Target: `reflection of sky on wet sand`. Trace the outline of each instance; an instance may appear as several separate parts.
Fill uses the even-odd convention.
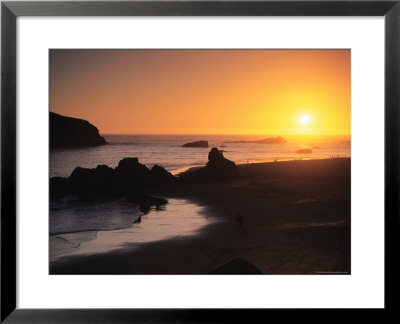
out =
[[[169,199],[167,205],[161,210],[151,210],[148,214],[141,217],[140,223],[134,223],[132,227],[120,230],[102,231],[95,231],[54,235],[50,237],[50,261],[54,260],[67,255],[76,255],[102,253],[108,251],[122,248],[129,244],[153,242],[179,236],[193,235],[202,227],[211,222],[211,219],[207,217],[203,211],[204,207],[199,206],[183,199]]]

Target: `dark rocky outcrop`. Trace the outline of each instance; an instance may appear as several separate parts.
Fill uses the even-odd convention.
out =
[[[304,149],[300,149],[296,151],[296,153],[303,154],[310,154],[312,153],[312,149],[306,148]]]
[[[146,214],[150,211],[154,205],[156,210],[161,210],[168,202],[166,199],[162,198],[156,197],[140,194],[132,194],[127,196],[127,201],[137,204],[139,207],[140,211]]]
[[[71,189],[70,184],[67,178],[59,177],[52,177],[49,182],[50,194],[51,196],[55,196],[66,193],[71,192]]]
[[[272,138],[267,138],[259,140],[250,140],[232,141],[227,141],[223,143],[247,143],[266,144],[284,144],[288,142],[283,138],[281,137],[270,137]]]
[[[119,196],[120,192],[115,177],[115,170],[105,165],[100,165],[93,169],[88,169],[79,167],[75,168],[68,179],[72,192],[78,195],[80,199],[101,200],[115,198]]]
[[[222,152],[216,148],[212,148],[209,153],[208,158],[208,162],[205,167],[189,172],[184,173],[179,176],[179,181],[184,182],[209,182],[231,180],[238,179],[240,176],[239,171],[235,163],[229,160],[224,157]]]
[[[119,163],[115,170],[116,174],[116,179],[118,186],[119,190],[123,193],[142,192],[147,189],[150,182],[150,170],[143,164],[139,163],[138,158],[123,158]]]
[[[184,147],[188,147],[203,148],[207,148],[209,147],[208,142],[209,141],[194,141],[196,142],[187,143],[181,146]]]
[[[150,182],[153,184],[162,184],[174,182],[176,179],[173,175],[162,167],[157,165],[154,165],[150,171]]]
[[[163,199],[150,198],[144,194],[148,191],[167,184],[178,183],[195,183],[233,180],[240,177],[238,169],[235,163],[225,158],[222,152],[216,148],[212,148],[208,155],[208,162],[205,167],[184,173],[178,179],[161,166],[154,165],[150,171],[144,164],[139,163],[138,158],[125,158],[121,160],[116,168],[112,168],[105,165],[99,165],[95,168],[91,169],[79,167],[75,168],[68,178],[55,177],[50,179],[50,195],[53,199],[60,195],[71,194],[75,194],[80,200],[101,201],[122,197],[126,197],[130,201],[142,206],[144,212],[148,211],[151,206],[155,205],[158,209],[166,203]]]
[[[76,195],[81,199],[85,200],[100,201],[122,197],[138,197],[142,197],[145,191],[160,184],[171,183],[176,180],[174,176],[163,168],[159,166],[154,166],[151,171],[144,165],[140,163],[137,158],[126,158],[121,160],[115,169],[111,168],[106,165],[100,165],[93,169],[76,167],[68,178],[55,177],[50,179],[50,192],[51,196],[71,193]]]
[[[249,262],[241,258],[239,258],[231,261],[209,272],[209,274],[224,275],[253,275],[262,274],[261,270]]]
[[[99,135],[99,131],[96,127],[85,120],[63,116],[52,112],[50,112],[49,122],[50,124],[50,149],[70,147],[86,147],[97,146],[106,144],[105,139]]]

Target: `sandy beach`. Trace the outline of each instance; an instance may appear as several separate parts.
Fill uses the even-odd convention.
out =
[[[50,263],[50,274],[206,274],[233,260],[245,260],[265,274],[350,274],[350,158],[334,158],[330,159],[276,162],[239,165],[241,179],[227,182],[198,184],[176,184],[164,186],[151,194],[169,198],[184,198],[205,207],[205,214],[215,220],[209,225],[205,226],[195,235],[176,238],[132,246],[128,244],[121,249],[106,253],[65,257]]]

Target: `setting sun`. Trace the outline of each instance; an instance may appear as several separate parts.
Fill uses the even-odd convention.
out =
[[[300,118],[300,123],[304,125],[308,125],[310,123],[311,119],[309,115],[301,115]]]

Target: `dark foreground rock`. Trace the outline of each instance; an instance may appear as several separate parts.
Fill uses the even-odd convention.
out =
[[[127,197],[127,201],[130,202],[134,203],[139,206],[140,211],[146,214],[150,211],[154,205],[156,210],[161,210],[168,202],[166,199],[162,198],[156,197],[140,194],[132,194]]]
[[[266,144],[284,144],[288,142],[283,138],[281,137],[270,137],[272,138],[267,138],[259,140],[250,140],[232,141],[227,141],[223,143],[247,143]]]
[[[263,274],[260,269],[259,269],[255,266],[247,261],[241,258],[239,258],[231,261],[209,272],[209,274],[226,275],[250,275]]]
[[[50,193],[53,197],[59,195],[71,193],[76,195],[81,199],[85,200],[100,201],[122,197],[141,197],[145,191],[158,185],[175,182],[177,178],[160,166],[154,166],[151,171],[144,165],[140,163],[137,158],[125,158],[119,162],[118,166],[114,169],[104,165],[100,165],[93,169],[77,167],[68,178],[55,177],[50,179]]]
[[[50,112],[49,122],[50,124],[50,149],[56,148],[77,147],[90,147],[94,146],[105,145],[106,143],[105,139],[99,135],[99,131],[96,127],[85,120],[63,116],[52,112]]]
[[[209,147],[208,142],[209,141],[194,141],[196,142],[186,143],[185,144],[181,146],[184,147],[188,147],[203,148],[207,148]]]
[[[186,183],[197,182],[208,182],[219,181],[232,180],[240,178],[240,174],[238,168],[234,162],[229,160],[224,157],[222,152],[216,148],[212,148],[208,156],[208,162],[205,167],[189,172],[184,173],[179,176],[179,181]]]
[[[62,194],[66,193],[71,192],[70,184],[68,180],[68,178],[57,177],[53,177],[51,178],[50,179],[49,185],[50,189],[50,195],[53,196]]]
[[[138,158],[123,158],[119,163],[115,170],[116,174],[115,180],[117,181],[117,185],[122,194],[131,193],[142,192],[148,188],[150,183],[150,170],[143,164],[139,163]]]
[[[50,196],[55,199],[59,196],[67,194],[75,194],[80,200],[101,201],[122,197],[126,197],[129,200],[138,204],[138,200],[146,211],[151,205],[162,206],[164,201],[148,201],[143,198],[144,193],[151,189],[155,189],[160,186],[175,183],[194,183],[233,180],[240,177],[239,171],[235,163],[225,158],[222,152],[216,148],[212,148],[208,155],[208,162],[205,167],[181,174],[178,178],[160,166],[154,165],[151,170],[139,162],[137,158],[125,158],[121,160],[116,168],[112,168],[106,165],[99,165],[95,168],[91,169],[79,167],[75,168],[68,178],[54,177],[50,179]]]
[[[150,182],[153,184],[162,184],[174,182],[176,179],[173,175],[162,167],[157,165],[154,165],[150,171]]]
[[[72,193],[76,194],[80,199],[87,200],[103,200],[115,198],[121,195],[123,191],[122,187],[123,183],[118,184],[117,176],[115,170],[105,165],[99,165],[94,169],[90,169],[78,167],[72,172],[68,179],[69,185]]]

